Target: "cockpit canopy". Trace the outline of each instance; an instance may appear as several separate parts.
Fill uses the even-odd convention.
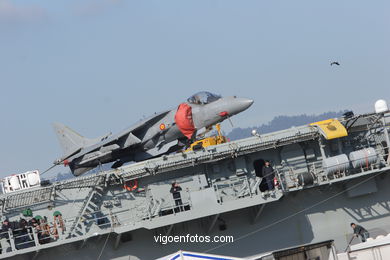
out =
[[[201,92],[199,92],[193,95],[189,98],[187,100],[189,103],[194,104],[199,104],[201,105],[208,104],[217,100],[221,98],[221,96],[209,92],[203,91]]]

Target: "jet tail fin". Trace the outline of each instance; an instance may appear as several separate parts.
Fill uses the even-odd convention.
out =
[[[82,148],[93,144],[99,141],[101,139],[89,139],[84,137],[75,131],[65,125],[64,125],[60,123],[53,123],[53,127],[60,143],[62,149],[65,155],[74,153],[76,151]]]

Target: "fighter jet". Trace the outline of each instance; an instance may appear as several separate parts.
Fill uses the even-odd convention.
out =
[[[117,134],[110,134],[94,139],[89,139],[82,136],[65,125],[58,123],[54,123],[53,126],[65,155],[54,161],[55,165],[63,164],[69,167],[74,176],[78,176],[100,165],[113,162],[111,168],[121,167],[124,163],[133,161],[135,162],[144,160],[155,157],[182,149],[185,145],[190,143],[196,136],[198,130],[214,125],[249,108],[252,104],[253,100],[234,96],[230,97],[224,97],[208,92],[198,92],[174,109],[155,114],[124,130]]]

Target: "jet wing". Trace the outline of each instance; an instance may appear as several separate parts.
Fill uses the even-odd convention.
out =
[[[99,142],[83,149],[77,154],[77,157],[100,149],[103,147],[116,143],[121,139],[125,139],[124,143],[126,147],[133,146],[141,143],[140,139],[131,132],[133,132],[141,128],[146,126],[151,125],[158,121],[170,112],[172,110],[168,110],[163,112],[157,113],[154,115],[141,121],[134,125],[124,130],[117,134],[109,136],[104,138]],[[118,147],[118,149],[122,147]]]

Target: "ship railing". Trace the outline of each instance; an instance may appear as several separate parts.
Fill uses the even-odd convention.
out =
[[[134,224],[144,220],[150,219],[180,212],[190,210],[192,206],[190,191],[186,190],[181,192],[181,198],[182,202],[176,205],[176,201],[172,198],[172,194],[168,194],[168,195],[162,198],[156,199],[151,199],[152,203],[146,205],[143,210],[138,209],[127,209],[112,211],[110,208],[107,213],[102,210],[98,210],[91,212],[85,215],[89,216],[81,221],[81,225],[85,227],[83,231],[87,234],[91,229],[92,225],[100,227],[106,226],[113,222],[127,222]],[[72,225],[77,216],[63,219],[64,229],[69,229]],[[142,212],[136,217],[135,211]],[[106,221],[109,219],[111,221]]]
[[[24,228],[17,228],[13,229],[9,228],[8,231],[4,231],[0,233],[0,242],[2,250],[2,254],[15,251],[34,247],[56,241],[65,239],[65,234],[66,227],[70,227],[70,225],[67,226],[66,220],[61,221],[57,221],[45,223],[38,224],[34,226],[29,225]]]
[[[388,146],[385,146],[381,143],[377,143],[376,151],[378,155],[378,156],[382,156],[380,158],[381,162],[387,166],[389,166],[390,164],[390,158],[389,153],[390,155],[390,150]]]
[[[307,163],[303,164],[298,164],[292,165],[284,163],[283,163],[279,166],[275,167],[275,173],[279,183],[283,192],[287,192],[291,189],[293,189],[302,188],[303,180],[302,181],[303,175],[309,174],[313,177],[313,181],[315,181],[316,177],[314,174],[315,169],[310,169],[308,172],[308,165]],[[317,167],[315,165],[311,164],[309,164],[313,167]]]
[[[132,210],[128,209],[119,211],[105,213],[105,214],[101,211],[96,211],[88,215],[96,215],[96,213],[101,213],[101,216],[88,219],[86,219],[81,223],[86,226],[90,226],[92,225],[101,229],[104,230],[124,225],[133,225],[141,221],[150,220],[156,217],[160,217],[172,214],[176,214],[182,212],[190,210],[192,207],[190,199],[186,199],[177,205],[174,199],[168,200],[167,198],[168,203],[164,206],[159,207],[159,211],[156,215],[152,215],[148,212],[142,216],[136,217],[132,214],[131,215]],[[100,233],[95,228],[94,230],[92,226],[89,230],[85,229],[85,234],[91,234]],[[64,221],[70,226],[68,219]]]
[[[87,233],[92,230],[91,226],[105,227],[104,226],[110,227],[111,223],[116,223],[120,225],[119,221],[124,222],[128,222],[128,224],[134,224],[139,222],[143,220],[151,219],[155,217],[159,217],[171,214],[176,214],[182,211],[186,211],[192,208],[192,206],[189,189],[181,192],[182,205],[177,205],[171,194],[159,199],[160,202],[151,211],[148,205],[144,210],[140,210],[144,212],[136,216],[135,211],[139,211],[139,209],[127,209],[112,211],[110,208],[107,213],[103,210],[97,210],[93,212],[89,212],[87,218],[83,217],[80,225],[84,226],[83,233]],[[58,231],[61,240],[61,235],[72,226],[76,219],[76,216],[63,219],[63,228]],[[53,228],[57,226],[57,229],[61,226],[57,222],[57,225],[50,226]],[[66,235],[63,235],[64,239],[66,239]]]
[[[347,176],[359,173],[363,173],[377,169],[379,169],[385,166],[389,166],[389,153],[387,147],[377,146],[375,150],[378,156],[377,162],[369,164],[368,166],[362,166],[358,168],[351,168],[334,172],[326,175],[322,167],[322,161],[320,160],[308,163],[304,165],[296,165],[294,166],[285,164],[275,167],[275,171],[280,184],[283,191],[295,190],[300,189],[307,188],[318,185],[321,185],[325,183],[331,183],[337,180],[342,180]],[[310,183],[305,183],[303,176],[306,175],[310,179]],[[301,170],[306,169],[305,172]],[[386,158],[388,159],[386,163]]]
[[[46,222],[44,229],[42,225],[32,226],[26,226],[26,228],[18,228],[0,232],[0,238],[1,254],[6,254],[12,252],[16,252],[20,250],[30,249],[35,252],[40,245],[59,242],[68,240],[72,238],[66,235],[65,231],[70,228],[75,220],[75,217],[71,218],[62,219],[62,223],[56,222]],[[99,235],[102,229],[106,234],[107,230],[113,231],[113,228],[124,225],[131,225],[143,220],[148,220],[144,217],[134,218],[134,215],[129,213],[133,210],[128,209],[114,212],[113,213],[110,209],[108,213],[101,210],[90,213],[91,218],[83,220],[82,225],[86,226],[91,224],[99,229],[91,228],[88,230],[84,227],[82,236],[90,236]],[[172,198],[169,205],[162,207],[160,213],[162,212],[171,210],[173,215],[180,212],[189,210],[191,207],[191,202],[189,199],[185,199],[182,204],[176,205],[175,201]],[[97,217],[92,217],[96,213],[101,213],[101,216]]]
[[[389,155],[387,147],[384,146],[379,143],[375,144],[377,145],[374,149],[377,155],[377,159],[376,162],[365,165],[361,165],[360,167],[356,168],[352,168],[352,167],[343,172],[338,177],[337,173],[334,177],[334,178],[338,178],[345,177],[349,175],[351,175],[359,173],[363,173],[368,171],[372,171],[376,169],[379,169],[384,167],[389,166]],[[366,146],[361,149],[365,148],[369,148],[373,146]]]
[[[322,167],[322,161],[320,160],[313,162],[309,163],[304,167],[296,167],[285,165],[281,165],[281,167],[275,167],[283,191],[287,191],[312,187],[318,185],[322,185],[326,183],[330,184],[336,181],[341,181],[351,175],[365,173],[374,171],[390,165],[389,151],[390,150],[380,144],[377,144],[375,150],[378,157],[377,161],[368,165],[363,165],[357,168],[349,168],[331,173],[327,174],[324,171]],[[303,168],[307,168],[308,165],[308,170],[305,174],[311,176],[312,180],[310,183],[304,183],[302,177],[298,172]],[[371,145],[366,147],[372,147]],[[301,181],[298,179],[301,178]]]
[[[222,205],[224,201],[224,197],[230,196],[236,199],[242,198],[247,196],[251,197],[260,193],[259,186],[263,178],[257,177],[239,176],[235,176],[230,178],[222,178],[214,180],[211,180],[211,186],[213,187],[216,194],[218,203]]]
[[[158,216],[163,216],[173,214],[175,215],[180,212],[186,211],[191,209],[191,204],[189,201],[185,202],[184,202],[180,199],[176,199],[175,198],[174,203],[170,203],[170,205],[163,207],[162,206],[160,210]],[[177,201],[177,205],[176,203]]]
[[[288,191],[286,185],[285,181],[283,179],[281,174],[279,170],[275,167],[275,172],[277,180],[283,193]]]
[[[238,199],[246,197],[252,197],[256,195],[260,194],[260,185],[266,176],[261,177],[255,176],[248,176],[236,176],[229,178],[222,178],[214,180],[210,180],[216,194],[218,203],[222,205],[226,197],[233,197],[234,199]],[[270,173],[275,176],[277,183],[277,187],[275,187],[283,192],[288,191],[287,186],[282,174],[279,169],[275,168],[274,172]]]
[[[22,231],[24,229],[13,229],[15,230],[8,229],[10,230],[6,231],[0,233],[1,241],[2,254],[16,250],[21,248],[26,245],[27,247],[27,243],[31,243],[31,240],[29,234],[15,235],[14,234],[14,233],[18,233]],[[36,245],[31,245],[34,246]]]
[[[155,210],[156,214],[150,214],[150,212],[144,212],[147,214],[136,217],[134,213],[135,209],[127,209],[113,212],[111,209],[107,212],[100,210],[88,213],[88,218],[83,218],[80,225],[84,226],[81,237],[95,236],[103,233],[112,232],[114,227],[121,226],[134,225],[142,221],[149,220],[155,217],[160,217],[172,214],[176,214],[192,209],[192,204],[189,190],[183,190],[181,194],[182,203],[178,203],[173,199],[172,194],[168,194],[166,197],[162,198],[163,202]],[[35,227],[27,227],[28,233],[13,236],[24,229],[17,229],[4,232],[6,238],[0,239],[3,253],[13,252],[23,249],[29,249],[33,251],[39,250],[40,245],[53,243],[53,246],[58,243],[62,243],[67,240],[72,239],[72,236],[68,236],[65,231],[70,229],[76,220],[76,216],[61,219],[62,223],[56,222],[47,222],[47,229],[43,230],[36,229]],[[239,177],[243,180],[247,182],[247,178]],[[4,237],[1,232],[0,237]],[[99,212],[100,216],[96,217]]]
[[[109,226],[111,222],[115,225],[120,225],[120,220],[123,222],[124,217],[119,217],[123,215],[131,217],[129,217],[134,223],[140,221],[142,218],[137,218],[132,214],[133,210],[129,209],[118,210],[113,212],[112,209],[108,209],[108,213],[102,210],[99,210],[85,214],[85,215],[80,223],[83,227],[83,233],[86,234],[93,230],[93,226],[98,226],[100,227],[105,226]],[[75,217],[73,218],[68,218],[64,220],[65,225],[65,229],[67,229],[67,226],[71,226],[71,223],[75,221]]]
[[[171,214],[175,214],[179,212],[188,210],[192,208],[191,196],[190,195],[190,189],[185,190],[180,192],[180,198],[174,199],[171,194],[167,194],[167,195],[161,198],[151,198],[147,206],[147,213],[143,219],[149,219],[153,218],[157,216],[163,216]],[[182,208],[185,209],[186,210],[182,210]]]
[[[47,225],[49,229],[43,230],[39,229],[33,226],[28,226],[25,228],[9,229],[8,231],[4,231],[0,233],[0,242],[2,250],[2,254],[18,250],[34,247],[41,244],[45,244],[57,240],[58,236],[53,233],[55,226],[51,226]]]
[[[15,244],[13,238],[13,234],[11,230],[6,230],[8,231],[2,231],[0,234],[0,239],[1,253],[4,254],[12,251],[15,250]]]

